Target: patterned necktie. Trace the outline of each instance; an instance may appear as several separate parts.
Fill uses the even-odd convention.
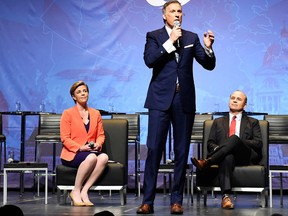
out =
[[[229,137],[235,134],[236,128],[236,116],[233,116],[230,126],[229,133]]]
[[[179,54],[176,50],[175,54],[175,58],[177,63],[179,62]]]
[[[175,55],[175,57],[177,64],[179,60],[179,54],[176,50]],[[177,78],[176,85],[179,85],[178,76]]]

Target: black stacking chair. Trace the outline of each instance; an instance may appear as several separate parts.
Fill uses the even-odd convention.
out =
[[[62,144],[60,136],[60,122],[62,114],[41,114],[39,118],[38,131],[38,133],[35,137],[35,161],[37,162],[41,162],[40,154],[39,149],[40,149],[40,145],[51,145],[52,143],[52,169],[49,170],[49,175],[53,177],[53,192],[55,188],[55,179],[56,171],[55,173],[56,165],[56,144]]]
[[[91,190],[106,191],[104,190],[115,191],[115,190],[120,192],[121,201],[121,205],[126,204],[127,189],[128,175],[128,121],[124,119],[103,119],[103,125],[105,133],[105,142],[103,146],[102,151],[108,154],[110,162],[108,162],[107,166],[103,172],[101,176],[94,184],[91,188]],[[71,191],[73,189],[77,172],[77,168],[73,168],[62,165],[57,165],[56,170],[57,199],[60,204],[65,204],[68,196],[68,191]],[[61,197],[63,197],[63,201],[61,203]]]
[[[201,145],[203,141],[203,131],[204,121],[207,120],[211,120],[213,119],[213,115],[211,114],[197,114],[196,113],[195,118],[192,131],[190,143],[193,144],[197,144],[197,157],[200,158],[201,156]]]
[[[0,112],[0,171],[2,174],[2,159],[4,159],[3,163],[4,162],[5,164],[7,160],[5,159],[7,159],[6,156],[7,152],[6,151],[6,137],[3,133],[2,130],[3,132],[2,119],[2,115]],[[4,157],[2,157],[2,148],[4,151]]]
[[[132,144],[135,149],[135,163],[134,174],[131,175],[135,177],[135,193],[139,198],[140,196],[141,185],[140,182],[140,115],[138,114],[112,114],[112,119],[126,119],[128,122],[128,144]]]
[[[267,207],[268,203],[268,190],[269,184],[268,180],[269,170],[269,158],[268,135],[269,123],[265,120],[259,120],[261,130],[263,146],[262,151],[262,160],[260,161],[260,165],[238,166],[234,169],[232,180],[232,191],[237,192],[255,192],[261,194],[261,207]],[[196,186],[198,190],[197,201],[200,202],[200,195],[199,191],[203,193],[204,201],[204,206],[208,205],[207,204],[207,191],[220,191],[219,183],[218,178],[218,165],[214,165],[209,168],[202,171],[196,170]],[[213,120],[206,120],[204,123],[204,133],[202,151],[202,158],[207,158],[207,143],[211,127],[213,123]]]
[[[269,123],[269,144],[275,144],[288,145],[288,115],[273,115],[269,114],[271,115],[264,115],[264,119],[268,121]],[[282,207],[283,205],[283,175],[284,174],[280,173],[279,176],[271,176],[274,178],[279,178],[280,180],[280,202]],[[288,170],[288,168],[287,164],[271,164],[270,166],[270,170]],[[286,179],[287,177],[288,176],[284,176]]]

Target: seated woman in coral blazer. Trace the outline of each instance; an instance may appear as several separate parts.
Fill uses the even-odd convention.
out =
[[[60,133],[63,146],[60,157],[63,165],[78,168],[74,188],[69,195],[74,206],[91,206],[95,205],[89,200],[88,190],[99,177],[105,168],[108,161],[108,157],[107,154],[101,152],[102,146],[104,142],[105,138],[102,122],[102,118],[99,111],[90,107],[87,105],[89,94],[89,89],[87,84],[82,81],[78,81],[73,84],[70,90],[71,96],[75,103],[75,106],[65,110],[62,114],[60,125]]]

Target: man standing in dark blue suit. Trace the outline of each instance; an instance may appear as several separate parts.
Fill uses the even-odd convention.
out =
[[[204,33],[204,48],[201,44],[197,34],[181,29],[182,17],[182,6],[177,0],[167,1],[163,6],[162,14],[165,25],[163,28],[147,33],[144,55],[144,59],[145,63],[149,68],[153,68],[152,78],[149,85],[145,106],[145,108],[149,108],[147,145],[148,149],[144,173],[143,200],[141,205],[137,210],[137,214],[149,214],[154,213],[154,203],[159,166],[166,143],[168,131],[171,123],[173,128],[174,148],[175,155],[174,174],[173,184],[171,193],[170,210],[171,214],[183,214],[183,210],[182,203],[187,161],[189,152],[191,134],[196,110],[195,101],[195,90],[193,74],[193,58],[206,69],[209,70],[214,70],[216,61],[212,46],[214,39],[214,33],[210,31]]]

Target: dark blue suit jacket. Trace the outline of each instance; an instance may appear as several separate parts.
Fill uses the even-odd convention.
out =
[[[177,77],[178,76],[180,87],[180,94],[182,107],[185,112],[195,112],[196,109],[195,104],[195,90],[193,74],[193,63],[194,57],[199,64],[201,64],[206,70],[213,70],[216,62],[215,55],[213,57],[209,57],[206,53],[200,42],[197,34],[187,31],[182,29],[182,37],[180,38],[179,59],[177,64],[175,57],[175,52],[168,54],[162,45],[168,40],[169,36],[164,26],[163,28],[147,33],[144,55],[144,59],[145,63],[149,68],[153,68],[153,74],[149,86],[147,96],[145,103],[145,108],[160,110],[168,110],[174,97]]]

